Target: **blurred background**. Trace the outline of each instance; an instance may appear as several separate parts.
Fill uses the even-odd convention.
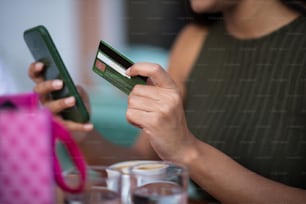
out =
[[[139,130],[126,123],[125,115],[127,96],[91,71],[98,45],[100,40],[104,40],[123,53],[135,62],[146,61],[161,64],[166,70],[168,59],[169,51],[174,40],[180,30],[189,20],[186,2],[182,0],[80,0],[29,0],[25,1],[13,0],[0,0],[0,60],[7,73],[1,77],[8,79],[10,75],[14,84],[9,92],[31,92],[34,85],[30,80],[27,74],[28,66],[33,60],[23,40],[23,31],[34,26],[43,25],[48,29],[75,83],[83,86],[89,92],[92,108],[92,121],[97,129],[103,133],[108,139],[115,143],[126,146],[132,145]]]

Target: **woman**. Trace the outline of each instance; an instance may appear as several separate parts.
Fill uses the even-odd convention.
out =
[[[306,121],[305,108],[305,72],[306,22],[305,17],[290,4],[275,0],[191,0],[191,6],[194,12],[199,13],[220,12],[219,18],[210,26],[190,24],[179,35],[172,49],[169,66],[167,74],[159,65],[148,63],[136,63],[127,72],[130,76],[140,75],[149,77],[150,86],[137,85],[130,94],[126,116],[128,121],[142,129],[138,140],[132,149],[125,149],[109,144],[88,126],[65,121],[70,130],[89,131],[88,135],[77,138],[90,163],[111,163],[115,161],[139,158],[171,160],[187,166],[191,177],[197,184],[220,202],[227,203],[306,203],[306,157],[305,139],[306,133],[304,126]],[[34,90],[43,95],[53,90],[52,81],[43,82],[36,74],[42,69],[42,64],[33,64],[30,68],[30,75],[37,84]],[[71,106],[66,104],[64,100],[45,101],[46,106],[55,112]],[[186,103],[184,109],[183,98]]]

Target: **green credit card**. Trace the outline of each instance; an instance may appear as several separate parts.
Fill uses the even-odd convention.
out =
[[[93,67],[93,71],[102,77],[122,91],[128,95],[136,84],[146,84],[147,77],[137,76],[132,77],[125,74],[126,70],[134,64],[131,60],[127,58],[105,42],[104,41],[100,41]]]

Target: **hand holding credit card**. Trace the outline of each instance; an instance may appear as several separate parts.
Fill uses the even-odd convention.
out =
[[[126,70],[133,65],[133,62],[123,55],[121,54],[105,42],[104,41],[100,41],[93,67],[93,71],[102,77],[122,91],[128,95],[136,84],[146,84],[147,77],[137,76],[132,77],[125,74]]]

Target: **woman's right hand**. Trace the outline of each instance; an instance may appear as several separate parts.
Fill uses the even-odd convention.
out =
[[[54,91],[62,89],[63,85],[63,81],[58,79],[52,80],[47,80],[45,81],[43,77],[42,72],[44,68],[44,64],[40,62],[35,62],[30,65],[28,74],[29,76],[35,84],[34,90],[39,96],[41,104],[46,107],[55,115],[58,120],[64,124],[66,128],[72,132],[87,132],[93,130],[93,125],[90,123],[84,124],[78,123],[71,121],[65,120],[60,117],[59,113],[65,109],[74,106],[76,101],[73,96],[61,99],[55,100],[50,99],[50,93]],[[78,86],[77,87],[80,95],[88,110],[90,110],[89,99],[88,95],[82,87]],[[74,138],[78,140],[81,138]]]

